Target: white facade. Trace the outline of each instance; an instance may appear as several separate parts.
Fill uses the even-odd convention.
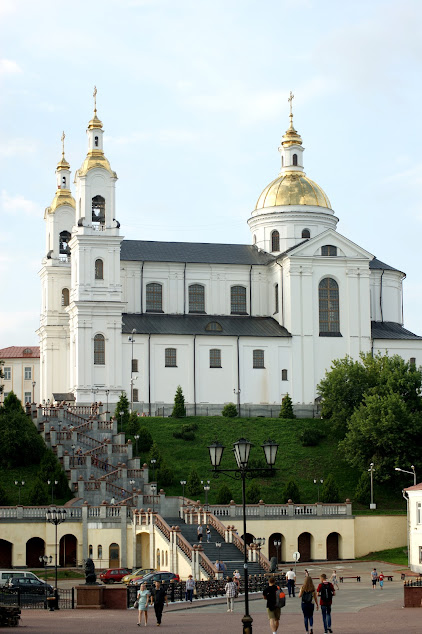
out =
[[[420,574],[422,573],[422,484],[417,484],[404,490],[407,500],[408,543],[409,562],[409,566],[411,570]]]
[[[88,154],[76,176],[76,203],[69,190],[70,168],[63,156],[57,168],[57,192],[52,205],[45,211],[47,254],[41,271],[42,293],[42,314],[39,332],[41,348],[41,399],[48,400],[55,393],[72,393],[79,404],[107,398],[113,404],[124,389],[137,408],[153,414],[163,407],[169,411],[177,385],[182,385],[189,412],[218,412],[222,404],[232,401],[242,404],[244,413],[264,412],[278,407],[283,396],[289,392],[298,412],[309,413],[314,409],[317,385],[334,359],[371,351],[398,353],[415,364],[422,365],[422,339],[403,329],[402,285],[405,274],[383,263],[336,231],[338,220],[324,191],[304,174],[302,140],[293,126],[293,116],[280,148],[282,164],[280,175],[264,189],[250,217],[251,245],[166,243],[122,239],[115,213],[115,185],[117,178],[103,152],[103,129],[96,113],[88,126]]]

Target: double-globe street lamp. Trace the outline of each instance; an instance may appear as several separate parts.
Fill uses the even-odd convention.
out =
[[[15,486],[18,486],[19,490],[19,506],[21,503],[21,488],[25,485],[25,481],[23,480],[21,481],[15,480]]]
[[[182,486],[182,491],[183,503],[183,507],[185,504],[185,490],[186,480],[181,480],[180,483]]]
[[[281,540],[275,540],[273,543],[276,549],[276,552],[277,566],[279,562],[279,550],[282,544]]]
[[[210,490],[210,481],[201,481],[201,486],[202,484],[205,494],[205,509],[208,510],[208,493]]]
[[[157,489],[157,484],[154,483],[150,485],[150,487],[152,494],[153,510],[152,508],[153,514],[155,511],[155,496]]]
[[[52,556],[42,555],[38,557],[41,564],[42,562],[44,569],[45,590],[45,598],[46,604],[45,602],[45,607],[47,607],[47,563],[51,564],[52,560]]]
[[[51,503],[53,506],[54,502],[54,487],[57,486],[58,482],[57,480],[47,480],[48,487],[51,483]]]
[[[417,483],[415,467],[416,466],[412,465],[411,466],[412,471],[404,470],[400,468],[396,467],[395,469],[396,471],[408,474],[413,475],[414,481],[414,485],[418,484]]]
[[[58,610],[58,572],[57,551],[58,547],[57,532],[57,528],[59,524],[63,523],[66,519],[66,510],[62,508],[53,508],[46,511],[46,521],[55,526],[55,590],[54,588],[55,596],[55,606]]]
[[[237,469],[221,469],[220,465],[225,447],[216,440],[212,444],[208,446],[214,477],[218,478],[221,473],[233,479],[241,479],[242,483],[243,530],[244,548],[245,609],[245,613],[242,619],[243,629],[243,634],[252,634],[252,624],[253,620],[249,613],[248,578],[248,562],[246,536],[246,478],[251,478],[258,474],[268,474],[273,472],[279,445],[271,440],[265,441],[262,446],[268,467],[264,468],[252,468],[248,467],[249,456],[252,445],[248,440],[242,438],[233,444],[233,449],[237,465]]]
[[[320,498],[320,485],[322,485],[324,481],[321,477],[320,479],[314,479],[313,482],[317,487],[317,500],[319,504]]]

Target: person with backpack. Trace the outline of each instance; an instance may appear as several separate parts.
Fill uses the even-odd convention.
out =
[[[299,598],[301,598],[301,606],[304,618],[305,630],[308,633],[310,625],[310,630],[309,634],[313,634],[313,621],[314,605],[316,605],[316,609],[319,610],[317,596],[314,584],[311,577],[307,575],[299,593]]]
[[[263,595],[267,602],[267,613],[270,621],[271,633],[276,634],[279,626],[281,607],[284,607],[285,603],[285,595],[275,583],[275,577],[272,575],[269,579],[269,584],[264,588]]]
[[[317,586],[317,593],[320,598],[320,603],[323,622],[324,629],[324,633],[327,634],[328,632],[332,633],[331,624],[331,611],[332,599],[335,594],[334,586],[327,579],[326,574],[321,574],[320,579],[321,583]]]

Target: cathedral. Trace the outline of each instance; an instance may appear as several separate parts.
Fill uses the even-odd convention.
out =
[[[220,414],[224,403],[235,402],[243,415],[277,415],[281,400],[288,392],[298,415],[311,416],[317,411],[317,385],[333,360],[348,355],[356,359],[363,352],[398,354],[411,363],[422,365],[422,339],[403,327],[403,272],[381,261],[336,231],[338,220],[324,191],[305,174],[303,141],[294,126],[291,106],[289,125],[279,148],[281,163],[280,174],[263,189],[248,220],[252,243],[240,244],[144,241],[123,237],[114,202],[117,177],[103,151],[103,127],[95,106],[87,131],[89,149],[81,167],[76,171],[72,195],[70,166],[63,151],[56,170],[57,188],[53,201],[45,211],[46,245],[41,271],[42,303],[40,326],[40,393],[42,402],[68,400],[82,405],[100,400],[113,406],[124,390],[134,409],[147,415],[170,414],[177,385],[182,387],[189,414]]]

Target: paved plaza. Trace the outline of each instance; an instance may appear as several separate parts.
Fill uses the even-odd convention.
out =
[[[378,632],[385,634],[399,633],[420,634],[422,630],[422,609],[403,609],[403,585],[398,567],[377,562],[353,563],[342,563],[336,565],[338,576],[359,574],[363,577],[361,583],[351,580],[345,581],[340,587],[334,599],[332,628],[334,633],[348,634]],[[119,632],[135,632],[141,630],[136,626],[137,612],[132,610],[62,610],[58,612],[49,612],[42,610],[23,610],[20,627],[29,633],[39,634],[51,632],[66,634],[85,632],[108,634]],[[224,600],[207,600],[190,604],[174,604],[165,608],[161,630],[179,634],[199,632],[205,634],[242,632],[241,619],[244,607],[243,595],[236,600],[234,612],[227,614]],[[287,606],[283,609],[279,633],[299,634],[304,632],[300,601],[297,597],[287,599]],[[270,632],[264,600],[258,595],[252,594],[250,604],[250,612],[253,617],[253,633],[258,634]],[[379,571],[395,575],[393,581],[384,583],[384,589],[371,590],[370,572],[374,566]],[[327,565],[309,564],[308,569],[312,577],[318,577],[321,572],[332,573]],[[314,633],[318,634],[323,632],[321,615],[317,611],[314,622]],[[149,612],[150,620],[147,627],[142,630],[157,629],[153,608]],[[297,571],[299,585],[303,580],[303,567]]]

